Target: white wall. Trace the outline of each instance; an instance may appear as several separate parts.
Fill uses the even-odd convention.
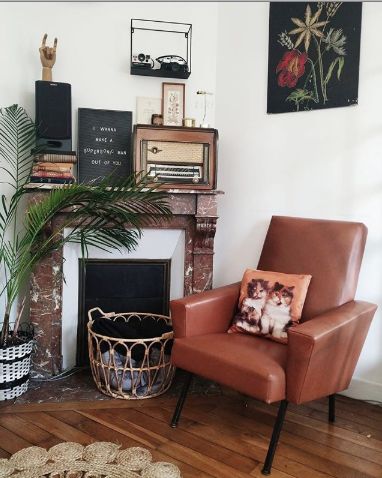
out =
[[[58,37],[57,59],[53,71],[53,80],[72,84],[73,145],[75,150],[77,139],[77,111],[79,107],[125,110],[132,111],[134,121],[137,96],[156,97],[160,98],[162,93],[162,82],[186,82],[186,115],[202,120],[203,114],[202,105],[195,92],[199,89],[214,91],[216,82],[217,25],[217,3],[168,3],[156,2],[106,3],[40,2],[24,3],[0,2],[0,108],[16,103],[24,107],[34,119],[34,82],[42,78],[39,51],[43,34],[48,33],[47,45],[52,46],[54,37]],[[142,18],[191,23],[193,27],[192,50],[192,74],[188,80],[178,80],[130,75],[130,18]],[[0,194],[9,194],[10,188],[0,183]],[[5,304],[0,299],[0,318]],[[210,116],[214,120],[213,107]],[[0,182],[4,173],[0,172]]]
[[[192,54],[192,73],[186,87],[186,114],[195,117],[202,116],[201,108],[196,108],[198,89],[214,90],[216,79],[217,3],[191,3],[133,2],[129,3],[105,2],[98,3],[42,2],[23,3],[1,2],[0,7],[1,26],[0,31],[0,65],[2,73],[0,77],[0,105],[5,106],[15,103],[22,105],[34,116],[34,81],[41,79],[41,67],[38,50],[44,33],[48,33],[48,46],[52,46],[54,37],[58,37],[57,59],[53,71],[53,80],[72,83],[73,137],[75,146],[77,107],[84,107],[135,111],[136,96],[161,97],[161,82],[171,81],[180,82],[185,81],[130,75],[130,18],[143,18],[192,23],[193,27]]]
[[[364,3],[363,8],[359,94],[359,105],[354,107],[275,115],[266,115],[269,5],[265,3],[229,3],[219,4],[216,116],[220,139],[218,187],[226,192],[220,201],[220,216],[216,239],[215,286],[242,279],[243,270],[249,266],[256,266],[270,217],[277,214],[362,221],[369,227],[369,237],[357,294],[358,298],[382,304],[382,147],[382,57],[380,53],[379,26],[382,20],[382,3]],[[355,374],[351,394],[367,399],[382,400],[382,309],[377,312]],[[240,67],[231,68],[230,63],[233,58]]]

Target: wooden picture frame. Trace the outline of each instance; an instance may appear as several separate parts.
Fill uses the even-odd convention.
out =
[[[185,83],[172,83],[162,82],[162,106],[163,124],[166,126],[182,126],[182,121],[185,116]]]

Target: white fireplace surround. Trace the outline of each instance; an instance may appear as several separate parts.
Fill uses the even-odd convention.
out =
[[[176,229],[161,230],[157,229],[144,229],[142,237],[136,250],[132,252],[122,251],[105,252],[94,247],[89,248],[88,259],[94,259],[171,259],[170,299],[182,298],[184,294],[185,234],[184,230]],[[66,244],[63,251],[63,271],[65,280],[63,284],[62,305],[62,343],[63,369],[69,369],[75,366],[76,360],[78,313],[79,273],[79,260],[82,256],[80,244]]]

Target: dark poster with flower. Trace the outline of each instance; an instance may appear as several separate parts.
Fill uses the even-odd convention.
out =
[[[358,103],[359,64],[362,2],[278,2],[270,4],[268,80],[268,90],[267,113],[279,113],[348,106]]]

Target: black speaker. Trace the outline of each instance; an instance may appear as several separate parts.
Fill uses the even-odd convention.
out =
[[[49,150],[68,151],[72,151],[72,126],[71,103],[71,85],[66,83],[61,83],[46,81],[35,81],[35,88],[36,116],[37,134],[36,145]]]

